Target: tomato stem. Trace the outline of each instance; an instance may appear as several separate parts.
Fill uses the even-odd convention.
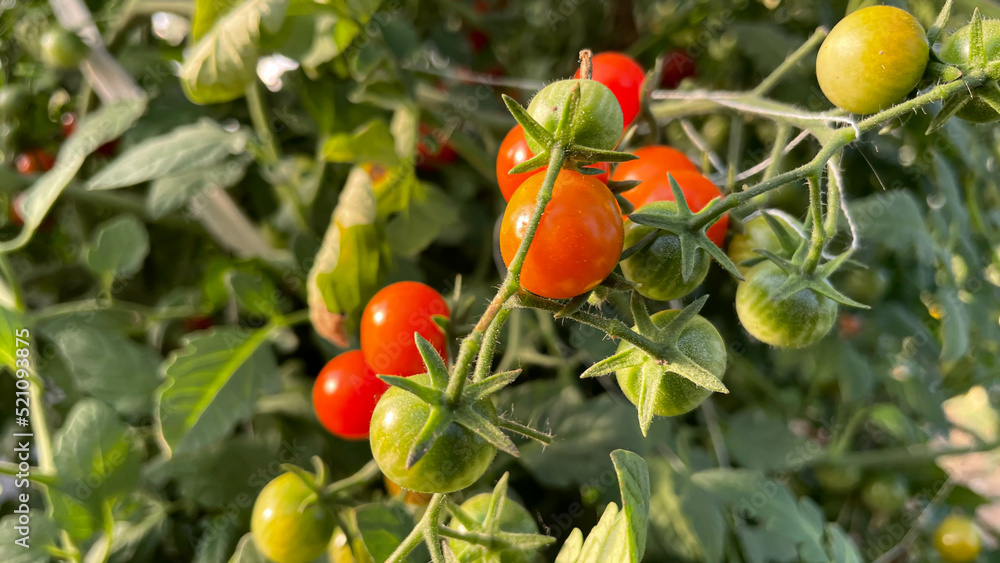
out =
[[[810,212],[812,216],[811,237],[809,250],[803,265],[803,271],[808,274],[812,274],[817,267],[827,240],[822,215],[822,180],[820,174],[813,174],[808,177]]]
[[[591,81],[593,78],[592,53],[588,48],[580,51],[579,55],[580,59],[580,76]]]
[[[753,95],[762,96],[769,92],[792,70],[806,57],[823,42],[829,32],[825,27],[818,27],[806,41],[790,54],[786,58],[782,63],[755,88],[751,92]]]

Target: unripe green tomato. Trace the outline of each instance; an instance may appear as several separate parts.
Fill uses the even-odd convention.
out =
[[[426,454],[410,468],[405,467],[407,458],[430,414],[430,406],[415,395],[397,387],[390,387],[378,402],[372,415],[370,441],[374,459],[386,477],[407,490],[425,493],[448,493],[463,489],[474,483],[485,473],[496,454],[494,446],[470,430],[453,422],[441,433]],[[481,399],[472,407],[479,415],[494,423],[498,420],[495,408],[489,399]],[[411,376],[412,381],[427,386],[431,384],[428,373]]]
[[[966,517],[955,515],[950,515],[944,519],[936,530],[933,539],[935,548],[943,560],[949,563],[967,563],[975,560],[979,555],[981,548],[981,539],[972,521]]]
[[[971,25],[966,25],[955,32],[946,40],[939,55],[942,61],[958,66],[964,70],[969,69],[969,64]],[[1000,119],[1000,114],[979,97],[974,89],[972,96],[972,100],[960,109],[957,116],[968,121],[979,123],[991,122]],[[987,61],[992,62],[1000,60],[1000,20],[986,19],[982,21],[982,31]]]
[[[909,497],[909,488],[905,479],[898,475],[881,475],[868,482],[862,492],[862,500],[872,510],[893,513],[901,509]]]
[[[705,279],[710,265],[710,257],[701,249],[696,250],[692,273],[686,283],[683,279],[681,267],[681,249],[679,236],[661,230],[657,236],[640,251],[620,263],[625,278],[639,285],[636,290],[642,295],[651,299],[666,301],[687,295]],[[629,248],[657,229],[653,227],[634,223],[626,219],[625,228],[624,248]],[[677,207],[674,201],[658,201],[643,206],[638,212],[654,214],[675,214]]]
[[[736,308],[741,324],[756,339],[773,346],[785,348],[801,348],[815,343],[828,333],[835,323],[837,314],[837,303],[827,297],[807,288],[781,300],[771,298],[788,279],[789,275],[772,262],[767,261],[754,266],[745,276],[746,281],[739,284],[736,295]]]
[[[335,518],[331,511],[316,499],[304,506],[305,499],[316,494],[298,475],[289,472],[278,476],[262,489],[253,506],[251,525],[251,532],[255,542],[262,553],[277,563],[308,563],[323,554],[331,539],[335,526]]]
[[[585,79],[569,79],[551,83],[538,92],[531,101],[528,107],[529,114],[547,130],[554,133],[562,116],[563,108],[575,86],[579,85],[581,90],[577,112],[572,121],[572,143],[598,149],[611,150],[617,145],[623,130],[623,115],[620,105],[611,90],[599,82]],[[525,137],[533,154],[540,154],[545,149],[529,136]]]
[[[855,466],[820,466],[813,469],[814,474],[821,487],[825,490],[833,493],[846,494],[854,489],[860,481],[861,477],[861,471]]]
[[[891,273],[885,268],[878,267],[876,268],[854,268],[846,271],[838,277],[838,288],[847,296],[866,305],[874,305],[884,297],[889,287],[891,280]]]
[[[697,364],[707,370],[720,379],[724,378],[726,366],[726,351],[724,342],[721,336],[712,324],[701,316],[696,315],[682,330],[676,344],[679,350]],[[712,392],[699,386],[682,376],[671,371],[667,364],[663,368],[664,374],[658,388],[652,391],[656,394],[653,413],[658,416],[673,416],[683,414],[692,410],[701,404]],[[642,366],[617,371],[617,380],[623,392],[630,401],[638,407],[642,382]],[[656,326],[663,327],[680,314],[681,310],[665,310],[652,315],[651,319]],[[622,341],[617,349],[619,353],[634,348],[632,344]]]
[[[499,520],[499,531],[513,533],[538,534],[538,529],[533,517],[522,505],[507,497],[504,501],[504,505]],[[483,493],[466,500],[461,506],[462,510],[481,524],[485,521],[488,512],[491,499],[491,494]],[[487,555],[499,555],[501,563],[530,563],[536,559],[533,551],[526,551],[515,549],[487,552]],[[449,545],[461,561],[478,562],[485,562],[487,558],[467,559],[463,555],[475,548],[472,544],[454,539],[447,539]],[[456,518],[452,518],[448,526],[461,531],[469,531]]]
[[[61,28],[53,28],[42,34],[39,44],[41,59],[44,64],[52,68],[67,69],[75,68],[88,53],[89,49],[76,34]]]
[[[765,217],[760,214],[756,214],[747,220],[743,220],[743,232],[737,232],[731,237],[727,250],[727,255],[737,266],[740,272],[745,275],[752,267],[741,265],[741,262],[762,256],[753,250],[762,249],[786,258],[790,257],[784,251],[777,236]],[[801,232],[803,228],[802,223],[784,212],[774,210],[766,210],[774,219],[788,226],[787,231],[794,236],[796,232]]]
[[[818,53],[816,65],[818,82],[823,92],[831,102],[842,109],[859,114],[871,114],[890,107],[913,89],[922,77],[929,59],[929,47],[924,29],[912,15],[900,9],[889,6],[873,6],[853,12],[838,23],[824,41]]]

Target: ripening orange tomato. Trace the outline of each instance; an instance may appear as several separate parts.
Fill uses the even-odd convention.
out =
[[[618,263],[623,247],[624,231],[618,204],[610,190],[598,180],[571,170],[561,170],[552,191],[552,197],[541,219],[522,268],[520,282],[525,289],[540,296],[556,299],[569,298],[593,289],[610,274]],[[501,224],[500,245],[504,263],[509,266],[530,224],[538,193],[546,176],[544,172],[533,175],[515,191],[507,207]]]
[[[701,210],[712,200],[723,195],[719,188],[699,172],[686,169],[667,169],[666,165],[654,165],[641,170],[641,177],[631,177],[626,179],[642,180],[640,185],[621,194],[637,209],[656,201],[674,201],[674,197],[667,174],[671,174],[681,188],[690,209],[694,212]],[[706,231],[709,239],[719,247],[723,247],[728,227],[728,214],[723,216]],[[617,180],[618,169],[612,179]]]

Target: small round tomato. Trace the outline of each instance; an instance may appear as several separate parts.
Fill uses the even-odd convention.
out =
[[[807,288],[778,301],[771,298],[790,276],[772,262],[767,261],[754,266],[745,276],[745,282],[739,284],[736,295],[736,308],[740,322],[749,333],[757,339],[771,345],[784,348],[802,348],[818,341],[829,332],[836,320],[837,312],[836,302]]]
[[[934,533],[933,541],[936,550],[943,560],[949,563],[965,563],[973,561],[978,557],[981,549],[981,539],[973,522],[964,516],[951,515],[944,519]]]
[[[862,500],[872,510],[893,513],[901,509],[909,497],[909,489],[907,481],[902,477],[896,474],[892,475],[879,475],[867,483],[862,492]]]
[[[668,89],[676,89],[684,78],[696,76],[697,70],[694,59],[683,51],[679,50],[673,50],[666,55],[662,69],[661,80],[661,87]]]
[[[15,160],[15,166],[17,171],[23,175],[29,175],[47,171],[51,169],[55,163],[55,157],[50,153],[41,149],[31,149],[18,155]]]
[[[955,32],[946,40],[939,55],[942,61],[958,66],[964,70],[969,68],[969,62],[971,26],[966,25]],[[973,122],[980,123],[991,122],[1000,119],[1000,114],[982,99],[974,90],[972,94],[972,100],[962,107],[957,114],[960,118]],[[1000,20],[992,19],[983,19],[982,24],[982,33],[987,61],[992,62],[1000,60]]]
[[[697,250],[692,273],[686,283],[683,279],[681,268],[681,249],[680,240],[677,235],[660,230],[658,235],[641,250],[620,263],[625,278],[639,285],[636,289],[640,294],[651,299],[666,301],[687,295],[704,281],[710,265],[710,257],[702,250]],[[625,223],[625,248],[632,246],[657,230],[653,227],[637,224],[627,219]],[[671,215],[676,214],[676,203],[672,201],[658,201],[640,207],[641,213]]]
[[[863,331],[865,324],[863,318],[858,315],[849,313],[841,313],[838,318],[838,334],[841,339],[848,340],[856,337]]]
[[[514,167],[526,161],[534,156],[527,144],[523,127],[519,123],[510,130],[501,143],[496,161],[496,174],[499,187],[505,201],[509,201],[511,196],[522,183],[533,175],[546,169],[545,167],[538,170],[512,175],[507,173]],[[590,167],[602,169],[605,173],[592,176],[605,184],[608,180],[609,163],[601,162],[590,165]]]
[[[326,549],[335,528],[335,519],[331,511],[317,500],[307,503],[307,499],[316,493],[295,473],[283,473],[267,484],[257,497],[253,507],[251,523],[251,532],[257,546],[264,555],[278,563],[307,563],[320,556]]]
[[[458,156],[452,147],[447,143],[447,139],[442,137],[439,130],[432,128],[428,125],[422,123],[419,127],[420,140],[417,145],[418,157],[417,165],[426,168],[434,168],[444,164],[448,164],[457,160]]]
[[[593,289],[610,274],[617,264],[621,255],[624,235],[618,203],[606,186],[592,177],[568,170],[560,170],[552,191],[552,197],[543,214],[521,270],[520,283],[527,290],[538,295],[554,299],[570,298]],[[500,248],[505,265],[510,265],[531,222],[538,193],[544,181],[545,173],[538,173],[525,181],[513,195],[505,211],[500,230]]]
[[[515,548],[491,551],[483,547],[456,539],[448,539],[449,545],[459,559],[465,561],[486,561],[485,555],[496,556],[495,560],[505,563],[530,563],[536,560],[533,550],[522,550]],[[537,534],[539,529],[532,515],[520,504],[509,498],[505,498],[499,520],[499,531],[508,533]],[[492,495],[487,492],[472,497],[461,504],[460,508],[469,516],[480,524],[485,522],[490,506]],[[479,530],[468,530],[458,519],[453,517],[448,525],[452,528],[463,532]],[[484,557],[473,557],[473,553],[481,553]]]
[[[838,494],[845,494],[850,492],[857,486],[861,479],[862,475],[860,470],[855,466],[834,466],[824,465],[813,468],[813,472],[822,488],[827,491]]]
[[[87,55],[89,50],[77,34],[61,28],[53,28],[43,33],[40,39],[39,45],[41,60],[45,65],[54,68],[64,69],[75,68]]]
[[[724,378],[726,366],[726,348],[721,336],[712,324],[697,314],[681,331],[676,344],[678,349],[694,362],[720,379]],[[701,404],[712,392],[697,385],[686,378],[670,370],[669,364],[660,367],[663,374],[658,387],[652,390],[655,394],[653,413],[659,416],[675,416],[689,412]],[[627,398],[635,405],[639,405],[640,391],[644,382],[643,371],[647,368],[639,366],[618,371],[616,376],[620,387]],[[651,319],[656,326],[664,327],[680,314],[681,310],[665,310],[652,315]],[[634,345],[623,341],[618,348],[618,353],[632,349]]]
[[[929,47],[924,29],[914,17],[901,9],[889,6],[873,6],[853,12],[838,23],[824,41],[818,53],[816,65],[818,82],[824,94],[837,107],[858,114],[870,114],[888,108],[915,88],[923,74],[929,58]]]
[[[353,350],[338,355],[326,364],[315,381],[312,392],[312,400],[315,413],[324,427],[333,434],[346,439],[363,439],[368,437],[372,413],[379,399],[389,386],[377,377],[375,373],[365,361],[363,353],[359,350]]]
[[[888,290],[892,280],[891,272],[884,268],[854,268],[838,271],[838,286],[848,297],[867,305],[874,305],[884,297]]]
[[[706,206],[710,201],[723,195],[717,186],[698,172],[684,169],[672,170],[661,168],[659,174],[653,171],[655,167],[648,167],[649,175],[644,178],[627,178],[643,181],[640,185],[621,194],[637,209],[655,201],[674,201],[674,195],[667,176],[668,172],[680,186],[689,207],[695,213]],[[721,248],[724,246],[729,220],[728,213],[708,228],[706,233],[711,241]]]
[[[654,181],[670,173],[685,171],[700,173],[699,168],[685,155],[680,151],[671,147],[662,145],[649,145],[637,149],[632,153],[637,159],[619,163],[616,167],[611,177],[612,181],[637,181],[641,182]],[[639,188],[638,186],[624,193],[636,192]]]
[[[761,214],[755,214],[742,222],[743,231],[734,233],[730,239],[727,248],[727,255],[737,266],[740,272],[745,275],[749,270],[750,266],[741,265],[742,262],[760,257],[756,249],[766,250],[786,258],[791,257],[783,249],[777,236],[765,217]],[[794,236],[799,232],[803,232],[803,225],[798,220],[783,212],[776,210],[765,210],[771,217],[784,224],[788,233]]]
[[[616,146],[622,134],[623,128],[622,109],[611,90],[606,86],[594,80],[578,79],[556,81],[548,85],[537,93],[528,106],[528,113],[548,131],[555,132],[568,99],[574,88],[579,86],[581,93],[576,115],[572,121],[571,132],[572,143],[603,150],[611,150]],[[529,137],[527,141],[532,152],[536,154],[545,149]]]
[[[645,76],[645,72],[639,64],[628,55],[617,52],[603,52],[592,56],[592,79],[603,84],[608,87],[618,101],[622,111],[623,121],[626,126],[632,123],[640,110],[640,102],[642,86]],[[579,69],[573,78],[581,78]]]
[[[392,283],[375,294],[363,310],[360,326],[360,341],[365,360],[378,374],[408,376],[425,372],[425,367],[414,339],[414,334],[418,333],[432,344],[446,361],[447,349],[446,335],[432,318],[437,315],[448,317],[450,313],[449,307],[441,295],[434,289],[422,283],[410,281]]]
[[[370,432],[371,447],[374,459],[385,476],[407,490],[425,493],[449,493],[469,487],[485,473],[496,454],[495,447],[470,430],[453,422],[441,433],[426,454],[411,467],[406,467],[407,458],[431,412],[431,406],[413,394],[393,386],[380,399],[373,414]],[[495,408],[487,397],[474,404],[473,408],[476,413],[494,423],[498,420]],[[430,386],[430,376],[426,374],[412,376],[417,383]]]

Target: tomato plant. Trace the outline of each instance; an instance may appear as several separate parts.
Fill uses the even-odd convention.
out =
[[[557,299],[573,297],[591,290],[607,277],[615,267],[621,254],[624,234],[618,204],[606,186],[592,177],[567,170],[561,170],[552,189],[552,200],[547,207],[545,215],[539,223],[532,245],[526,256],[520,283],[526,289],[538,295]],[[506,208],[500,230],[500,248],[505,264],[509,266],[525,236],[545,174],[537,173],[522,184],[512,197]]]
[[[312,403],[317,416],[326,429],[337,436],[349,439],[363,439],[368,437],[372,413],[379,398],[389,387],[380,380],[366,362],[363,354],[359,349],[340,354],[325,365],[315,381],[312,392]]]
[[[1000,204],[996,171],[1000,99],[995,2],[914,0],[869,8],[873,2],[726,2],[572,2],[485,0],[434,3],[292,0],[116,2],[6,2],[0,12],[0,192],[11,221],[0,221],[0,405],[0,535],[0,561],[338,561],[365,562],[534,561],[874,562],[996,560],[995,428],[997,375],[1000,371]],[[65,50],[63,29],[89,47]],[[962,530],[947,515],[976,515]]]
[[[870,114],[891,106],[914,88],[922,76],[928,61],[929,47],[924,29],[914,17],[905,11],[891,6],[872,6],[853,12],[838,23],[823,43],[817,55],[817,78],[824,94],[837,106],[853,113]]]
[[[374,295],[365,307],[361,320],[360,336],[363,355],[368,365],[378,373],[407,376],[420,373],[424,368],[414,340],[414,334],[419,334],[430,341],[442,356],[447,354],[447,342],[445,332],[434,322],[434,316],[448,317],[450,313],[448,305],[440,294],[432,288],[419,282],[397,282],[382,289]]]
[[[48,66],[61,69],[75,68],[88,53],[88,49],[81,39],[76,34],[58,27],[49,30],[42,34],[39,40],[39,47],[41,59]]]

